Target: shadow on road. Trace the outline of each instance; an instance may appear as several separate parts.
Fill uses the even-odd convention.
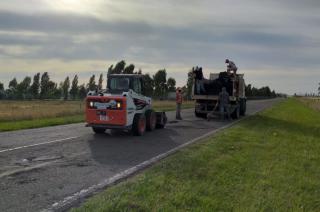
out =
[[[147,132],[143,137],[133,136],[130,132],[112,131],[113,132],[108,131],[104,134],[94,134],[91,139],[87,141],[89,145],[92,156],[93,159],[100,164],[104,164],[110,166],[117,166],[121,165],[126,166],[134,165],[138,163],[142,162],[156,155],[180,145],[180,143],[175,140],[173,136],[178,136],[178,134],[175,130],[169,129],[162,129],[160,130],[156,130],[153,132]]]

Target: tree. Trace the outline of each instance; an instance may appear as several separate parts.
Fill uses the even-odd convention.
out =
[[[167,83],[169,93],[170,92],[175,92],[176,90],[176,86],[175,88],[176,84],[176,80],[172,78],[168,78]]]
[[[153,80],[148,73],[144,75],[143,78],[144,85],[143,86],[144,95],[151,97],[153,96],[154,88],[154,82]]]
[[[40,99],[44,99],[49,97],[49,93],[50,89],[49,87],[50,78],[48,72],[44,72],[41,77],[40,88],[41,88],[40,95]],[[50,85],[51,87],[52,85],[52,84]]]
[[[36,99],[39,97],[40,83],[40,73],[36,73],[38,74],[35,74],[33,78],[33,82],[30,89],[30,92],[33,98]]]
[[[109,75],[113,73],[113,65],[112,65],[108,68],[107,75]]]
[[[123,74],[133,74],[134,72],[135,66],[132,64],[130,64],[130,65],[126,67],[123,71]]]
[[[320,82],[319,85],[318,90],[318,94],[320,97]]]
[[[98,82],[98,89],[99,91],[103,89],[103,74],[100,74]]]
[[[70,94],[72,99],[76,99],[78,95],[79,90],[78,85],[78,77],[79,76],[75,75],[72,81],[71,89],[70,90]]]
[[[8,99],[16,99],[17,97],[17,89],[18,83],[15,77],[14,79],[12,79],[9,83],[8,87],[10,88],[5,91],[5,92]]]
[[[49,91],[48,98],[56,99],[60,99],[63,95],[63,91],[62,86],[63,88],[63,82],[60,82],[59,88],[57,84],[58,83],[55,83],[51,81],[49,81],[48,85]]]
[[[93,91],[96,90],[95,75],[92,75],[89,80],[89,83],[87,84],[87,88],[89,91]]]
[[[167,86],[166,81],[167,83],[166,76],[167,74],[165,69],[161,70],[159,70],[154,76],[153,78],[155,87],[155,93],[154,91],[155,96],[160,98],[164,98],[167,92]]]
[[[188,77],[186,86],[186,90],[187,98],[190,99],[191,99],[192,92],[193,82],[194,77],[193,76],[193,70],[190,70],[188,73]]]
[[[118,62],[114,68],[112,72],[112,74],[119,74],[123,73],[124,69],[126,65],[126,63],[123,59],[122,61]]]
[[[15,96],[19,99],[29,99],[31,98],[30,94],[30,90],[31,78],[27,76],[27,77],[23,78],[25,79],[17,85],[17,96]]]
[[[87,92],[86,88],[84,84],[82,84],[81,86],[80,84],[79,91],[79,97],[80,99],[84,99],[86,97],[87,93]]]
[[[9,89],[17,89],[18,82],[17,81],[15,77],[14,79],[9,82]]]
[[[252,96],[252,85],[251,84],[247,84],[249,85],[245,86],[245,95],[249,97]]]
[[[5,99],[5,92],[3,83],[0,82],[0,99]]]
[[[69,77],[66,77],[65,81],[63,82],[62,87],[63,96],[64,100],[67,100],[68,98],[69,91],[70,85],[70,81]]]

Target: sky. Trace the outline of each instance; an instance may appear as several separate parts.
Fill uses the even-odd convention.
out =
[[[106,73],[108,67],[123,59],[128,63],[133,63],[145,73],[154,74],[157,70],[165,68],[169,77],[174,77],[179,87],[185,84],[188,70],[197,65],[202,66],[207,77],[212,72],[224,71],[226,67],[224,62],[227,57],[235,62],[239,69],[238,73],[245,73],[246,83],[257,87],[269,86],[279,92],[290,94],[297,93],[316,92],[320,78],[320,12],[320,0],[270,0],[266,1],[244,0],[139,0],[0,0],[0,81],[6,85],[14,77],[21,81],[27,75],[32,76],[36,73],[48,71],[53,80],[58,82],[69,76],[79,75],[81,82],[86,82],[92,74]]]

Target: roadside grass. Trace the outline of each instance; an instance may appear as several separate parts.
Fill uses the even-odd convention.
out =
[[[299,100],[308,106],[312,108],[320,111],[320,98],[318,97],[302,97],[298,98]]]
[[[83,101],[69,101],[50,100],[46,101],[0,101],[0,131],[11,131],[15,130],[36,128],[60,125],[84,122],[84,114],[85,106]],[[170,111],[175,110],[175,101],[154,101],[154,109],[161,111]],[[188,101],[183,104],[183,109],[190,108],[194,107],[194,102]]]
[[[288,99],[265,111],[242,121],[238,124],[211,137],[180,151],[143,172],[129,179],[114,186],[86,201],[83,206],[71,210],[74,212],[91,211],[320,211],[320,113],[306,106],[296,99]]]

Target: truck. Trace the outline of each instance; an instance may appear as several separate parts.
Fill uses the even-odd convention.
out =
[[[86,126],[91,127],[94,132],[98,134],[104,133],[107,129],[131,131],[134,135],[139,136],[144,135],[145,131],[152,131],[158,128],[164,128],[167,122],[167,117],[165,112],[155,112],[152,107],[152,98],[144,95],[146,91],[144,84],[144,78],[142,74],[109,74],[107,81],[107,89],[100,91],[93,91],[89,92],[86,98]]]
[[[193,81],[192,98],[195,102],[195,116],[197,117],[206,118],[208,113],[219,114],[219,108],[217,105],[220,93],[223,87],[225,87],[229,95],[230,109],[231,116],[233,119],[237,119],[241,116],[244,116],[246,112],[246,103],[247,99],[245,95],[245,85],[244,74],[231,74],[231,75],[226,72],[222,72],[218,73],[211,73],[209,79],[203,79],[202,84],[203,82],[205,91],[197,91],[196,87],[198,82],[195,78]]]

